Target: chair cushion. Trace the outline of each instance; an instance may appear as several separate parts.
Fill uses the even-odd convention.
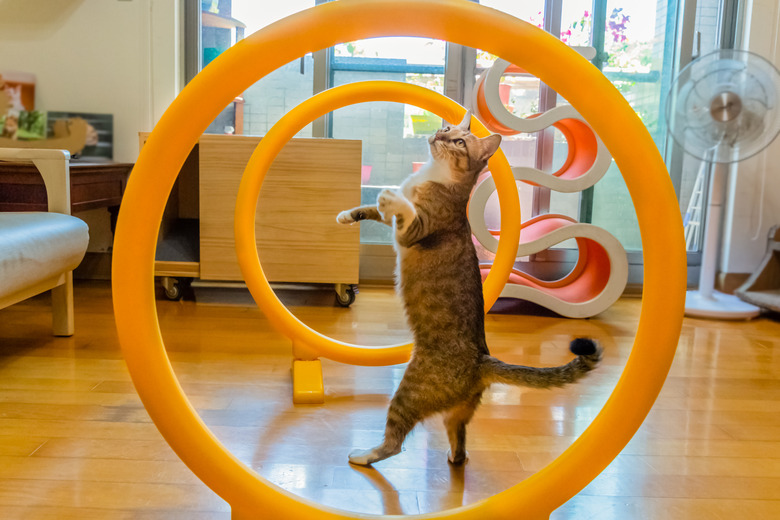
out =
[[[73,269],[78,266],[85,254],[89,239],[88,226],[81,220],[66,214],[43,212],[0,212],[0,298]]]

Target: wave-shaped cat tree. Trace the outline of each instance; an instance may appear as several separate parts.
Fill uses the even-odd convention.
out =
[[[627,283],[628,265],[625,251],[619,241],[604,229],[560,214],[545,214],[523,222],[516,259],[545,250],[568,239],[575,238],[579,252],[578,260],[570,272],[558,280],[546,281],[514,268],[500,296],[530,301],[543,306],[561,315],[574,318],[591,317],[605,310],[619,298]],[[512,172],[517,181],[562,192],[579,192],[592,186],[602,178],[611,164],[612,158],[604,144],[578,112],[570,105],[559,106],[530,118],[520,118],[509,112],[501,101],[499,95],[500,80],[507,70],[522,71],[505,60],[499,59],[477,80],[472,101],[472,111],[490,130],[505,135],[538,132],[551,126],[557,128],[567,141],[568,153],[563,165],[552,174],[530,167],[513,167]],[[476,187],[469,205],[469,217],[475,237],[489,251],[496,253],[500,230],[488,230],[485,221],[485,208],[496,186],[491,176],[487,176]],[[482,264],[481,268],[486,276],[491,266]]]
[[[602,410],[577,440],[548,466],[504,492],[470,505],[414,518],[476,520],[545,519],[604,470],[635,434],[659,394],[674,357],[682,322],[686,283],[686,256],[682,222],[677,200],[662,159],[648,132],[624,98],[599,71],[554,37],[525,22],[465,0],[342,0],[319,5],[266,27],[221,54],[188,84],[161,117],[140,153],[123,198],[115,235],[112,278],[116,324],[123,354],[139,396],[159,431],[186,465],[231,507],[233,519],[268,518],[333,520],[381,517],[336,510],[296,496],[267,481],[229,452],[205,424],[184,393],[172,369],[157,318],[153,280],[156,239],[168,197],[183,163],[202,133],[227,104],[262,77],[301,56],[343,42],[372,37],[400,35],[440,39],[490,52],[521,65],[571,102],[610,149],[633,200],[642,236],[645,278],[642,307],[635,340],[622,375]],[[239,254],[245,258],[242,269],[255,298],[279,330],[289,326],[291,337],[311,340],[307,347],[331,356],[354,356],[368,364],[388,364],[402,361],[405,350],[330,344],[291,321],[267,311],[284,307],[260,289],[264,278],[253,239]],[[501,251],[509,251],[509,262],[494,265],[498,287],[509,274],[519,238],[519,223],[503,217],[507,207],[502,203]],[[244,214],[253,215],[257,200],[237,203],[237,233],[253,236],[255,224]],[[494,172],[499,191],[515,212],[519,211],[514,179]],[[361,87],[355,87],[353,102],[361,102]],[[263,176],[248,167],[244,177]],[[260,159],[274,151],[265,149]]]

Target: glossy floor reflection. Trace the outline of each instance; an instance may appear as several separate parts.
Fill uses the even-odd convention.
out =
[[[402,453],[367,469],[348,465],[347,454],[354,448],[371,447],[381,440],[388,401],[403,374],[403,367],[352,367],[324,360],[326,404],[295,406],[291,403],[290,342],[278,336],[245,297],[212,294],[199,297],[199,303],[158,301],[161,326],[174,369],[189,398],[215,434],[231,451],[265,478],[305,499],[353,512],[396,515],[440,511],[481,500],[514,485],[552,461],[588,426],[612,392],[632,347],[641,300],[625,298],[597,318],[586,320],[561,319],[544,312],[520,316],[509,303],[487,317],[488,342],[494,355],[510,362],[550,366],[568,361],[567,343],[574,334],[599,338],[607,352],[602,366],[579,385],[546,391],[500,386],[491,387],[468,432],[469,462],[455,469],[446,461],[447,439],[439,419],[431,419],[412,432]],[[138,400],[122,360],[115,333],[108,284],[93,282],[76,285],[77,335],[71,338],[51,338],[47,300],[42,296],[0,311],[0,519],[229,519],[229,507],[202,484],[181,463],[160,436]],[[555,519],[601,519],[778,518],[780,503],[780,321],[766,317],[749,322],[722,322],[686,319],[676,359],[662,393],[648,419],[621,455],[587,488],[551,516]],[[325,333],[350,342],[374,345],[399,343],[409,338],[393,289],[363,287],[351,309],[335,308],[331,291],[285,291],[281,296],[301,320]]]

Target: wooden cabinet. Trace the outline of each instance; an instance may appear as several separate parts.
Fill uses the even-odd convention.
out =
[[[259,199],[256,220],[257,245],[264,272],[271,282],[357,284],[359,269],[359,227],[338,225],[335,217],[340,211],[360,205],[361,142],[356,140],[310,139],[292,139],[279,154],[265,178]],[[203,135],[183,168],[167,209],[160,235],[161,242],[170,241],[181,246],[169,248],[175,255],[187,250],[186,243],[195,235],[195,246],[190,248],[193,258],[166,256],[164,243],[159,247],[155,273],[160,276],[184,276],[216,281],[243,281],[236,256],[233,232],[235,201],[246,163],[259,142],[261,137],[226,135]],[[181,238],[182,232],[191,236]]]
[[[69,163],[71,213],[98,208],[108,208],[112,218],[112,228],[119,208],[128,176],[134,164],[108,161],[92,161],[71,159]],[[32,164],[4,161],[0,161],[0,211],[48,211],[47,196],[44,182],[38,169]]]

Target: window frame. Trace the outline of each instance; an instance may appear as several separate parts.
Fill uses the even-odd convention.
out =
[[[697,0],[668,0],[667,31],[674,34],[666,39],[664,54],[672,56],[669,62],[673,72],[667,75],[669,84],[677,72],[693,59]],[[447,42],[444,71],[445,95],[462,104],[468,99],[473,88],[476,69],[476,50]],[[201,4],[199,0],[183,0],[184,82],[189,82],[199,71],[202,63],[201,38]],[[395,253],[391,244],[360,244],[361,259],[360,278],[362,283],[387,283],[393,280]],[[578,254],[576,249],[561,248],[538,253],[521,265],[523,269],[546,276],[564,275],[576,262]],[[733,47],[739,37],[741,29],[740,23],[744,16],[744,0],[720,0],[717,39],[724,48]],[[334,71],[330,65],[333,59],[333,51],[330,47],[313,53],[314,71],[312,95],[330,88]],[[664,154],[675,190],[679,198],[682,172],[682,150],[667,136]],[[641,251],[628,251],[629,268],[628,293],[641,288],[643,274],[643,259]],[[546,0],[544,29],[554,34],[560,34],[563,0]],[[553,132],[544,132],[537,145],[537,167],[544,170],[552,161]],[[550,211],[550,189],[536,187],[534,191],[532,212],[533,216]],[[329,137],[332,123],[329,113],[312,123],[312,137]],[[589,222],[592,215],[592,193],[591,188],[580,195],[580,221]],[[540,111],[554,107],[558,95],[542,83],[539,102]],[[689,284],[695,283],[701,261],[701,251],[688,252]],[[607,0],[593,0],[594,27],[604,26]],[[600,31],[591,38],[598,53],[593,63],[600,68],[606,58],[603,53],[605,35]],[[662,88],[662,107],[668,88]],[[316,6],[332,0],[315,0]],[[642,75],[631,75],[637,80]]]

